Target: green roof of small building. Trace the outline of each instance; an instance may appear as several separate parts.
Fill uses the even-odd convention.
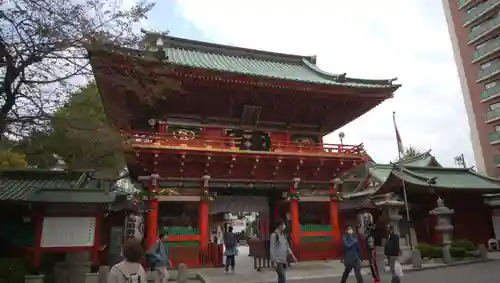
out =
[[[446,189],[475,189],[489,191],[500,191],[500,180],[488,177],[480,174],[468,168],[454,168],[432,167],[424,167],[406,166],[402,167],[395,165],[388,179],[394,177],[411,184],[422,186]]]
[[[500,180],[482,175],[469,168],[462,168],[442,167],[429,150],[419,155],[391,164],[379,164],[372,162],[367,162],[355,171],[358,176],[360,168],[365,170],[365,177],[372,179],[373,186],[368,186],[363,182],[350,194],[354,197],[362,197],[368,194],[384,193],[386,188],[382,191],[378,190],[387,183],[398,182],[403,181],[410,185],[429,187],[440,189],[456,189],[479,190],[487,192],[494,191],[500,191]]]
[[[141,47],[149,51],[161,49],[165,52],[166,57],[165,62],[180,66],[190,67],[252,76],[263,77],[313,84],[332,85],[366,88],[385,88],[395,90],[401,86],[392,83],[397,79],[389,79],[383,80],[348,78],[345,73],[334,74],[323,71],[316,64],[316,56],[303,56],[264,51],[204,42],[169,36],[162,33],[146,32]],[[161,44],[157,44],[160,38]]]
[[[92,177],[93,173],[90,171],[79,170],[75,171],[63,171],[32,169],[26,169],[22,170],[16,169],[8,170],[0,170],[0,201],[46,202],[71,203],[112,203],[115,197],[114,193],[109,193],[107,189],[100,186],[100,182]]]

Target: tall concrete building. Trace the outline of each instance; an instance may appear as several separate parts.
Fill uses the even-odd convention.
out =
[[[485,173],[492,177],[500,177],[500,36],[500,0],[443,0],[443,4],[461,84],[471,132],[471,136],[477,168],[479,172]]]

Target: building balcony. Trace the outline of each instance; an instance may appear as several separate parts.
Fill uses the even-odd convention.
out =
[[[476,81],[478,83],[485,81],[493,77],[499,73],[500,73],[500,62],[497,62],[493,63],[488,67],[479,71],[478,74]]]
[[[500,132],[493,132],[488,135],[488,139],[491,145],[492,144],[496,144],[500,143]]]
[[[472,4],[478,1],[476,0],[458,0],[458,7],[459,9],[463,9],[470,6]]]
[[[209,137],[203,136],[199,137],[193,136],[185,136],[179,137],[172,134],[156,134],[135,132],[133,133],[123,133],[125,144],[135,149],[143,148],[148,149],[157,149],[191,151],[201,151],[223,153],[252,153],[262,155],[289,155],[311,157],[318,156],[331,157],[340,156],[361,157],[366,155],[362,145],[328,144],[302,144],[286,141],[271,142],[268,150],[262,150],[258,151],[242,149],[241,145],[241,138],[227,137]]]
[[[475,63],[481,61],[490,57],[499,51],[500,51],[500,37],[485,43],[485,45],[477,50],[476,51],[473,55],[472,62]]]
[[[327,184],[334,178],[354,168],[365,161],[367,157],[362,145],[355,146],[340,144],[302,144],[280,141],[272,141],[266,146],[266,150],[246,150],[247,146],[241,138],[196,135],[192,136],[176,136],[171,134],[149,133],[123,133],[125,157],[131,174],[136,175],[156,173],[162,176],[169,176],[170,181],[193,180],[204,175],[211,175],[211,181],[221,182],[220,186],[225,187],[228,181],[249,184],[266,180],[267,183],[288,183],[294,178]]]
[[[463,19],[463,25],[464,27],[474,23],[483,17],[490,15],[494,10],[494,9],[500,5],[500,1],[496,0],[490,0],[488,1],[483,3],[476,6],[476,8],[472,11],[466,14]]]
[[[495,121],[500,120],[500,109],[493,109],[495,110],[491,110],[485,113],[485,121],[486,123],[490,123]]]
[[[500,82],[495,86],[490,88],[484,91],[480,94],[480,101],[482,102],[486,102],[500,96]]]
[[[471,44],[476,42],[485,37],[499,27],[500,27],[500,16],[497,16],[492,19],[483,23],[477,28],[473,30],[470,31],[468,35],[468,44]]]
[[[494,161],[497,167],[500,167],[500,155],[496,155],[494,158]]]

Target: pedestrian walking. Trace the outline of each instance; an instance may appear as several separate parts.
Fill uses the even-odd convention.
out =
[[[110,271],[108,275],[107,283],[145,283],[147,279],[145,271],[141,263],[144,257],[144,251],[141,244],[138,240],[132,238],[127,240],[126,240],[123,246],[123,252],[124,260],[111,267]]]
[[[375,224],[369,222],[366,226],[366,234],[367,236],[366,241],[366,245],[369,257],[369,261],[370,269],[374,283],[380,283],[380,279],[378,267],[376,260],[376,252],[375,239],[373,235],[375,231]]]
[[[168,237],[164,232],[160,232],[158,240],[154,244],[147,253],[148,262],[148,266],[151,270],[155,271],[155,283],[167,283],[169,279],[169,275],[167,267],[171,267],[171,262],[169,259],[169,255],[168,248],[166,245]]]
[[[356,276],[357,283],[362,283],[363,279],[361,275],[361,250],[360,245],[357,239],[351,226],[347,226],[346,233],[342,238],[342,244],[343,262],[345,267],[341,279],[340,283],[346,283],[348,277],[352,270],[354,270],[355,278]]]
[[[384,253],[388,260],[388,265],[389,265],[392,277],[392,283],[399,283],[400,279],[396,271],[396,262],[401,253],[400,246],[400,236],[394,233],[394,228],[391,224],[387,226],[388,234],[388,238],[384,248]]]
[[[286,283],[286,271],[288,264],[288,259],[291,257],[293,261],[297,262],[297,259],[293,253],[287,240],[287,238],[284,232],[286,227],[285,223],[282,221],[278,221],[276,228],[270,237],[270,259],[275,265],[278,280],[277,283]]]
[[[235,258],[237,254],[238,250],[237,249],[237,241],[236,236],[233,232],[233,226],[228,226],[227,231],[224,235],[224,241],[225,249],[224,254],[226,258],[225,266],[225,270],[226,274],[229,270],[229,267],[231,267],[231,272],[235,272]]]

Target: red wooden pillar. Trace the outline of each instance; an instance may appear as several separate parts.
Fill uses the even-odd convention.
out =
[[[94,238],[94,242],[91,253],[91,259],[93,264],[98,264],[99,262],[99,251],[101,240],[100,241],[101,229],[101,222],[102,224],[100,212],[95,217],[95,225]]]
[[[148,205],[147,222],[146,221],[147,229],[145,239],[145,248],[148,249],[156,242],[158,233],[158,214],[159,206],[157,197],[158,187],[158,182],[156,177],[152,176],[151,177],[150,190],[150,194],[149,198],[147,202]]]
[[[292,241],[296,246],[300,241],[300,232],[299,211],[299,204],[297,199],[290,199],[290,211],[291,233]],[[300,180],[299,178],[295,178],[292,185],[289,190],[289,194],[293,194],[297,192],[296,191],[298,184]]]
[[[42,215],[38,215],[37,214],[35,222],[36,221],[35,239],[33,255],[33,266],[37,268],[40,264],[41,254],[42,253],[41,246],[41,241],[43,225],[43,217]]]
[[[330,195],[331,193],[330,201],[329,206],[330,204],[330,224],[332,228],[332,233],[335,243],[339,243],[341,232],[340,233],[339,220],[338,200],[336,194],[336,193],[341,191],[342,182],[338,179],[334,179],[330,187]]]
[[[208,182],[211,176],[205,175],[203,177],[202,192],[200,201],[199,218],[200,245],[200,250],[205,250],[208,248],[209,236],[208,225],[209,227],[209,209],[207,197],[208,197]]]

